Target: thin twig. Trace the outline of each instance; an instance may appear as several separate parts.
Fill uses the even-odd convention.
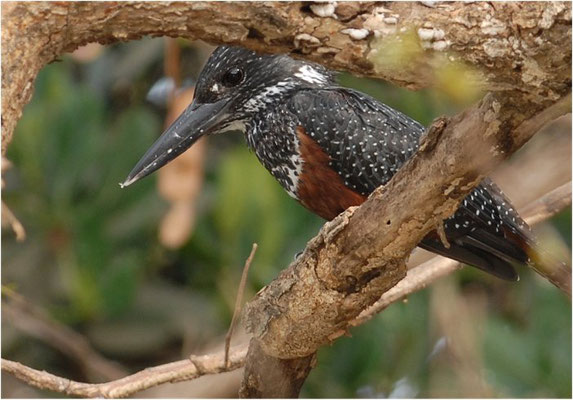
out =
[[[542,248],[537,247],[533,249],[532,254],[529,254],[533,262],[530,266],[538,273],[554,285],[571,298],[571,266],[566,262],[557,258]],[[571,204],[571,181],[546,194],[540,201],[531,204],[523,210],[527,222],[531,225],[542,220],[548,219],[557,213],[557,211],[563,209]]]
[[[522,210],[522,214],[528,216],[527,220],[528,224],[533,225],[550,218],[562,210],[566,207],[571,205],[572,200],[571,196],[572,192],[572,181],[562,185],[548,193],[538,200],[531,203]]]
[[[16,237],[16,240],[20,242],[25,240],[26,236],[25,228],[23,226],[7,205],[3,201],[1,202],[2,212],[2,226],[10,226],[12,229]]]
[[[248,343],[233,347],[229,353],[230,365],[226,366],[225,352],[193,357],[193,362],[189,359],[149,368],[121,379],[100,384],[90,384],[73,381],[27,367],[19,363],[2,359],[2,370],[35,387],[51,390],[73,396],[92,397],[126,397],[145,389],[165,383],[191,380],[203,375],[220,373],[234,370],[244,365],[248,347]],[[410,270],[405,278],[381,297],[379,301],[364,311],[349,324],[354,327],[363,324],[390,305],[427,286],[437,279],[454,271],[460,267],[458,262],[438,256]],[[523,214],[526,220],[532,224],[540,222],[542,218],[548,218],[564,208],[569,204],[564,198],[570,196],[569,192],[557,188],[528,205],[525,209],[531,211]],[[200,371],[195,363],[202,365]]]
[[[232,335],[239,315],[242,307],[243,298],[249,269],[255,254],[258,247],[257,243],[253,243],[251,252],[249,256],[245,262],[239,286],[233,315],[228,331],[225,338],[225,366],[229,365],[228,364],[228,354],[230,346],[231,340]]]
[[[126,397],[140,391],[163,383],[190,380],[205,375],[231,371],[243,367],[248,347],[248,342],[234,347],[230,353],[230,365],[226,367],[224,361],[224,353],[220,352],[208,355],[193,357],[201,366],[199,370],[195,363],[188,359],[174,362],[146,369],[121,379],[99,384],[91,384],[74,381],[57,376],[44,371],[39,371],[13,361],[2,359],[2,370],[11,374],[32,386],[66,394],[72,396],[113,398]]]

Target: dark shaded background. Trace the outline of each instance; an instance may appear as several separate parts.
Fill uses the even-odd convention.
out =
[[[247,299],[285,268],[324,222],[293,201],[249,152],[240,134],[212,136],[204,152],[204,171],[199,171],[200,194],[189,202],[195,223],[190,236],[179,249],[169,249],[158,238],[158,224],[171,205],[157,193],[157,175],[121,191],[118,185],[164,127],[165,111],[144,100],[152,84],[164,74],[164,39],[149,39],[110,47],[91,46],[46,67],[38,76],[33,99],[25,110],[7,154],[14,166],[4,173],[3,200],[27,229],[27,240],[18,243],[10,230],[3,230],[2,255],[3,312],[2,356],[51,373],[82,381],[102,381],[115,371],[85,367],[91,361],[65,352],[66,344],[60,345],[25,319],[31,303],[56,322],[83,335],[100,355],[117,363],[118,370],[128,372],[220,348],[229,323],[242,267],[253,242],[260,244],[249,277]],[[351,331],[352,337],[341,339],[319,352],[318,365],[304,385],[303,397],[571,397],[571,303],[559,291],[529,270],[521,269],[519,283],[506,283],[468,267],[391,307],[370,322]],[[499,172],[500,183],[521,180],[566,182],[571,179],[570,118],[553,125],[513,158],[508,168]],[[340,83],[366,92],[426,124],[440,114],[452,114],[476,96],[452,75],[445,90],[410,92],[382,82],[341,74]],[[138,395],[166,397],[235,397],[242,371],[238,371],[187,383],[161,386]],[[569,208],[540,229],[550,248],[569,256],[571,240],[571,212]],[[181,78],[195,80],[211,49],[204,44],[176,41],[181,50]],[[52,397],[52,393],[38,391],[2,374],[2,397]],[[511,166],[523,167],[518,158],[537,156],[561,166],[516,172]],[[25,298],[24,311],[14,306],[14,295]],[[518,205],[521,194],[506,190]],[[240,332],[234,343],[246,340]]]

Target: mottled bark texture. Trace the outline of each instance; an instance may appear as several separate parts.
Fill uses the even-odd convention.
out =
[[[254,337],[250,342],[247,358],[254,361],[245,365],[245,371],[243,381],[239,393],[240,398],[297,398],[301,388],[309,373],[316,362],[316,356],[312,354],[305,357],[286,359],[281,359],[268,355],[262,348],[258,340]]]
[[[420,151],[386,186],[378,189],[360,208],[347,211],[328,224],[309,243],[303,254],[257,295],[247,308],[246,321],[254,335],[253,350],[248,355],[243,395],[296,396],[318,348],[346,332],[349,322],[407,274],[404,261],[422,237],[454,212],[459,203],[492,167],[520,147],[547,121],[570,111],[571,59],[571,5],[565,2],[543,3],[452,2],[396,3],[264,3],[58,3],[3,3],[2,23],[2,152],[6,149],[23,106],[30,98],[36,73],[46,64],[88,42],[108,43],[137,39],[145,35],[181,37],[241,45],[264,52],[285,52],[360,75],[376,76],[410,88],[428,87],[440,79],[440,71],[460,67],[464,78],[490,93],[478,104],[450,119],[440,119],[430,130]],[[273,365],[292,365],[291,371],[279,374]],[[272,379],[280,390],[268,391]],[[281,364],[280,359],[296,360]]]

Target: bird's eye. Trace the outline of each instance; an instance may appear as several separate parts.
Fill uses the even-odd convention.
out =
[[[228,87],[235,86],[237,85],[243,80],[244,74],[242,70],[238,68],[232,68],[225,72],[225,73],[222,79],[223,84]]]

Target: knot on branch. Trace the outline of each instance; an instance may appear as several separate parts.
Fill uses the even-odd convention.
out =
[[[444,116],[440,116],[434,120],[421,139],[420,142],[419,152],[432,152],[438,142],[448,123],[448,118]]]
[[[244,318],[247,328],[255,337],[266,354],[281,359],[291,359],[305,357],[315,353],[320,346],[330,342],[333,335],[337,336],[348,329],[348,322],[360,313],[363,309],[376,301],[380,295],[393,286],[405,275],[405,265],[403,260],[390,260],[386,257],[371,254],[371,249],[359,248],[363,243],[359,236],[350,238],[346,228],[353,224],[352,217],[355,209],[349,209],[324,226],[318,235],[308,245],[304,253],[300,256],[272,282],[257,294],[256,298],[246,305]],[[358,225],[365,226],[360,221]]]

